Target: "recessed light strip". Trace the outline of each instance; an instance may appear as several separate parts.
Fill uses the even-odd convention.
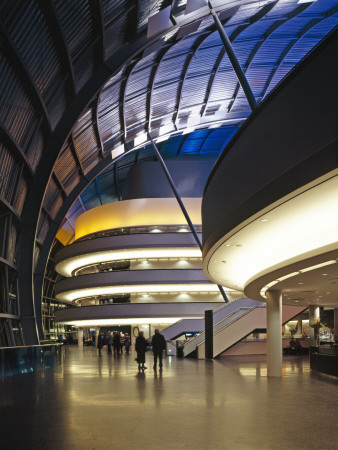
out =
[[[262,297],[266,298],[266,291],[276,284],[287,279],[301,274],[307,272],[336,263],[338,262],[337,260],[330,260],[325,262],[305,268],[295,272],[293,272],[277,279],[273,281],[266,285],[261,289],[260,294]]]
[[[75,300],[94,296],[120,294],[127,293],[131,294],[136,293],[140,294],[155,293],[186,292],[184,293],[195,292],[193,293],[200,292],[218,292],[218,286],[210,283],[208,284],[166,284],[140,285],[102,286],[88,288],[78,289],[70,291],[62,292],[56,295],[57,299],[70,302]],[[224,290],[228,292],[234,291],[225,287]]]
[[[201,250],[197,247],[169,247],[167,248],[141,248],[133,249],[111,250],[75,256],[62,261],[56,265],[55,270],[62,275],[67,277],[71,277],[74,271],[89,265],[113,261],[126,260],[143,260],[157,258],[186,258],[195,257],[202,258]]]

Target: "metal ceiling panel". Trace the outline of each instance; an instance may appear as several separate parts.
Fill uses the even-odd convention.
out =
[[[18,143],[25,153],[29,152],[30,142],[34,132],[39,127],[39,114],[34,107],[25,89],[7,58],[2,52],[0,55],[0,95],[2,106],[0,109],[0,120],[6,127],[15,141]]]
[[[93,23],[89,3],[85,0],[78,0],[75,2],[65,2],[62,0],[53,0],[63,29],[73,64],[77,87],[81,88],[93,72],[93,60],[95,57],[96,36],[93,27]]]

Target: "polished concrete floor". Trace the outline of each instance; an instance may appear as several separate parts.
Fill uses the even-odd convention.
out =
[[[165,359],[163,373],[152,371],[152,354],[147,354],[147,371],[138,373],[133,354],[113,358],[105,352],[102,357],[98,357],[95,348],[87,347],[80,349],[70,346],[63,348],[63,353],[53,368],[46,370],[0,379],[1,424],[0,445],[1,450],[16,449],[51,449],[55,450],[98,449],[192,449],[196,450],[239,449],[312,449],[322,450],[338,449],[338,386],[336,382],[319,377],[311,373],[307,357],[291,356],[284,358],[284,374],[282,379],[271,379],[266,377],[266,359],[261,356],[239,357],[225,357],[212,361],[200,361],[170,357]]]

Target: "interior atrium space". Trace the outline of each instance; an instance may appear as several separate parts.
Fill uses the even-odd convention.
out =
[[[1,442],[5,449],[163,448],[230,449],[335,449],[338,438],[334,420],[337,415],[338,343],[338,0],[1,0],[0,9],[0,335]]]

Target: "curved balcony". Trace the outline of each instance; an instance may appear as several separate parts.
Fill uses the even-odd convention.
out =
[[[136,271],[109,272],[103,273],[89,274],[65,279],[56,283],[55,290],[56,298],[60,300],[71,302],[81,299],[90,298],[97,296],[102,296],[130,294],[146,294],[155,293],[164,295],[170,293],[182,294],[197,293],[205,295],[209,293],[213,293],[219,295],[218,287],[207,279],[201,270],[188,270],[158,270]],[[219,300],[222,301],[221,295]]]
[[[201,251],[197,246],[192,233],[158,233],[124,235],[107,237],[76,242],[64,248],[57,253],[55,259],[55,270],[62,275],[68,277],[72,276],[77,270],[88,265],[102,262],[134,259],[163,258],[201,258]]]
[[[56,310],[55,317],[57,323],[64,323],[76,326],[97,326],[115,323],[119,324],[146,323],[146,324],[153,323],[157,324],[162,323],[168,324],[176,322],[183,318],[203,318],[205,309],[217,310],[220,306],[219,302],[211,303],[201,303],[164,303],[124,304],[93,306],[89,306],[78,308],[69,308],[57,311]]]

